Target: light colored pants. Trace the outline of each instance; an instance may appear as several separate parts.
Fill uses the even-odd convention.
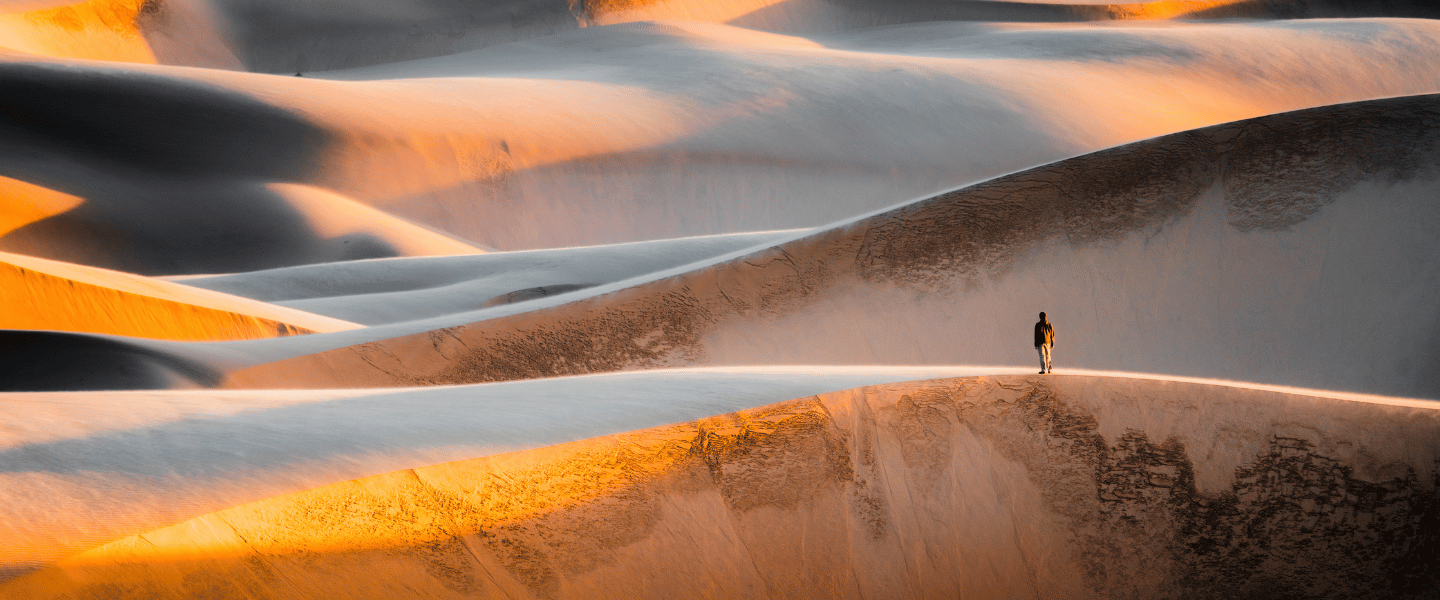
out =
[[[1042,372],[1049,372],[1051,369],[1051,346],[1047,345],[1043,345],[1037,348]]]

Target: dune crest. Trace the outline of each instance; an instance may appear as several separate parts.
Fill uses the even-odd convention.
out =
[[[233,372],[227,384],[236,387],[382,386],[477,382],[684,365],[798,362],[863,364],[898,359],[910,364],[1031,363],[1025,328],[1044,309],[1068,326],[1076,366],[1211,377],[1408,396],[1440,397],[1440,378],[1413,358],[1438,356],[1426,344],[1440,320],[1414,310],[1440,298],[1440,262],[1425,224],[1440,216],[1430,198],[1440,172],[1440,96],[1419,96],[1311,109],[1166,136],[1039,167],[859,218],[771,247],[635,282],[594,287],[585,299],[535,300],[529,310],[401,337],[361,343]],[[1346,311],[1357,300],[1373,308],[1360,316]],[[1188,278],[1168,275],[1170,264],[1186,265]]]
[[[1031,375],[965,378],[891,384],[834,392],[674,425],[515,453],[405,470],[239,506],[101,546],[0,586],[6,597],[54,598],[102,584],[124,599],[127,590],[192,594],[201,587],[274,598],[305,598],[317,595],[548,598],[692,597],[697,588],[728,597],[904,597],[977,595],[1030,598],[1155,597],[1172,592],[1238,597],[1263,589],[1305,589],[1314,598],[1347,598],[1376,592],[1411,598],[1428,584],[1422,565],[1435,532],[1410,525],[1434,511],[1440,411],[1199,384],[1096,377]]]
[[[358,329],[358,324],[228,295],[119,272],[0,252],[0,287],[6,290],[0,305],[0,329],[52,330],[97,333],[159,339],[191,341],[233,340]]]

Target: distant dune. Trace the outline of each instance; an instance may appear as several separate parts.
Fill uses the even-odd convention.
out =
[[[99,0],[78,3],[59,1],[20,4],[17,9],[39,8],[0,17],[0,46],[44,55],[234,69],[276,73],[338,69],[444,55],[601,25],[652,20],[681,20],[720,23],[773,32],[811,34],[880,26],[939,21],[1066,23],[1126,20],[1243,18],[1268,19],[1355,17],[1440,17],[1440,8],[1423,0],[1163,0],[1129,3],[957,0],[947,2],[844,0],[501,0],[462,3],[420,1],[333,0],[300,3],[277,0]]]
[[[744,249],[789,236],[793,231],[735,234],[601,246],[459,256],[398,258],[328,263],[225,275],[175,278],[184,285],[225,292],[293,308],[374,325],[426,319],[554,295],[627,279]]]
[[[29,190],[0,202],[32,219],[0,235],[0,250],[150,275],[225,273],[354,259],[590,245],[727,233],[817,226],[994,176],[1137,139],[1292,109],[1440,90],[1440,22],[1384,19],[1130,26],[932,23],[797,38],[706,23],[640,23],[601,27],[423,61],[297,78],[151,65],[40,59],[0,63],[0,83],[29,91],[7,99],[0,124],[11,132],[0,141],[0,175]],[[40,211],[34,203],[67,201]]]
[[[246,504],[106,544],[0,586],[3,598],[67,598],[103,588],[110,599],[213,594],[275,598],[351,597],[506,598],[845,597],[1003,597],[1008,598],[1247,597],[1300,589],[1306,598],[1423,597],[1432,581],[1436,461],[1440,454],[1440,413],[1432,403],[1334,398],[1321,394],[1089,375],[1011,376],[898,383],[829,393],[703,419],[510,454],[408,469]]]

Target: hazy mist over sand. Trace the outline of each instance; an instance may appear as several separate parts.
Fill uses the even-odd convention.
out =
[[[1435,598],[1440,580],[1440,7],[1416,0],[1172,0],[1105,5],[1070,0],[0,0],[0,598]],[[1031,332],[1041,310],[1055,326],[1054,373],[1040,373]]]

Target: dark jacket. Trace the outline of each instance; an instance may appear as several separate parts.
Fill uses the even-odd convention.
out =
[[[1036,322],[1034,332],[1034,344],[1037,348],[1043,345],[1053,347],[1055,335],[1052,325],[1048,322]]]

